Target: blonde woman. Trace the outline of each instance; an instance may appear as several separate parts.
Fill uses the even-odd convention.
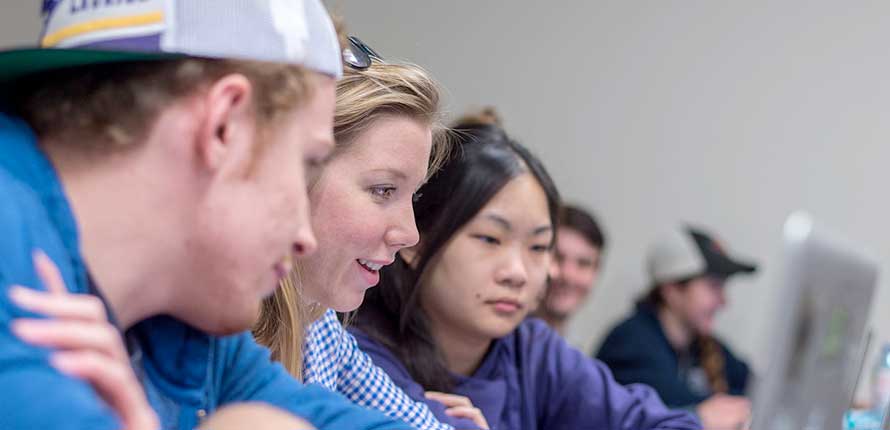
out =
[[[439,90],[436,83],[420,68],[410,65],[386,63],[358,39],[350,38],[350,46],[344,57],[348,66],[337,86],[334,127],[335,150],[327,165],[317,177],[310,179],[310,201],[313,228],[319,244],[317,253],[299,262],[295,271],[282,282],[282,287],[264,303],[260,322],[254,331],[257,340],[272,350],[273,358],[281,361],[292,374],[308,383],[317,383],[339,392],[358,404],[381,411],[421,429],[439,429],[488,427],[465,398],[442,397],[444,404],[433,404],[433,411],[422,403],[413,401],[391,382],[388,376],[371,362],[337,320],[335,311],[352,311],[361,304],[366,290],[378,284],[380,268],[393,262],[398,250],[415,245],[419,239],[413,216],[414,193],[447,152],[444,130],[439,119]]]

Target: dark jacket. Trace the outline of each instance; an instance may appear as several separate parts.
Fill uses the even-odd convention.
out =
[[[670,344],[656,315],[655,308],[648,304],[640,303],[633,315],[613,328],[596,354],[596,358],[604,362],[612,371],[616,380],[623,384],[642,383],[653,387],[669,407],[694,407],[712,395],[700,363],[697,342],[693,342],[691,347],[684,351],[676,351]],[[750,370],[747,364],[738,358],[723,344],[718,342],[723,351],[725,359],[725,374],[731,395],[744,395],[749,381]]]

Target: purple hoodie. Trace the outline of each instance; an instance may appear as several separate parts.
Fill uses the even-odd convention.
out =
[[[454,393],[468,397],[483,413],[493,430],[701,430],[701,425],[693,415],[683,411],[667,409],[653,389],[643,385],[624,386],[617,383],[606,366],[599,361],[589,358],[569,345],[542,321],[528,318],[512,333],[494,342],[476,372],[470,377],[457,376]],[[437,407],[430,408],[437,414],[443,410],[439,404],[426,400],[423,395],[424,390],[412,379],[403,363],[388,349],[354,327],[353,332],[361,348],[410,396],[416,400],[433,403]]]

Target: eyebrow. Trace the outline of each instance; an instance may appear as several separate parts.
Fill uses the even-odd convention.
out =
[[[537,228],[533,231],[532,235],[536,236],[539,235],[547,233],[552,232],[553,228],[549,225],[545,225]]]
[[[498,215],[494,214],[486,214],[484,217],[498,224],[503,228],[508,231],[512,231],[512,226],[510,222],[504,218]]]
[[[403,172],[399,170],[391,168],[381,168],[377,169],[372,169],[368,171],[371,173],[384,173],[388,174],[392,176],[396,179],[403,180],[407,180],[407,175]]]
[[[508,220],[503,217],[496,214],[486,214],[484,217],[498,224],[503,228],[509,232],[513,230],[512,224]],[[536,228],[532,231],[532,236],[536,236],[550,232],[552,232],[553,229],[551,225],[543,225]]]

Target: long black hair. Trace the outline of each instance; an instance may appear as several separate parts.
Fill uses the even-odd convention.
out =
[[[389,348],[403,362],[414,379],[427,390],[450,392],[455,383],[430,332],[428,320],[419,303],[419,291],[424,283],[426,274],[436,263],[437,257],[453,236],[468,222],[512,179],[526,173],[531,174],[543,188],[547,199],[550,220],[555,231],[557,226],[560,201],[558,191],[542,163],[524,147],[513,140],[496,124],[481,122],[465,121],[453,127],[457,136],[453,154],[437,173],[420,189],[421,196],[415,205],[416,223],[421,236],[421,243],[411,264],[399,256],[393,264],[382,269],[380,285],[368,292],[364,303],[355,315],[354,324],[374,339]]]

